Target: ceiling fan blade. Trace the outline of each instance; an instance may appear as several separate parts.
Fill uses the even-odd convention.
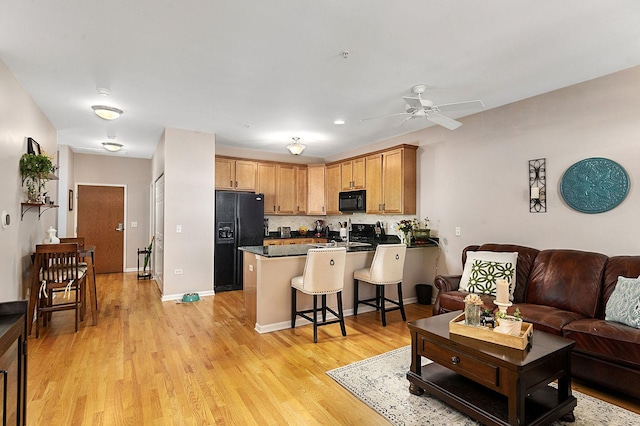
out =
[[[408,121],[414,118],[416,118],[412,115],[408,117],[402,121],[398,127],[400,127],[406,123]]]
[[[410,113],[404,112],[400,113],[388,114],[366,118],[360,119],[360,121],[364,121],[381,118],[388,117],[403,115],[406,115]]]
[[[467,101],[452,103],[438,105],[434,105],[433,108],[441,112],[455,111],[464,109],[477,108],[484,108],[484,103],[480,100],[474,100],[472,101]]]
[[[408,105],[414,108],[422,108],[422,106],[421,99],[413,97],[403,97],[403,98]]]
[[[463,124],[459,122],[450,118],[434,112],[427,114],[426,118],[431,121],[444,127],[450,130],[455,130]]]

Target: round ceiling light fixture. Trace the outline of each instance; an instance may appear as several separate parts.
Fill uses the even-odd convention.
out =
[[[111,152],[116,152],[122,149],[123,145],[112,141],[108,141],[110,142],[103,142],[102,144],[105,149]]]
[[[294,155],[300,155],[306,147],[306,146],[298,142],[300,138],[296,137],[293,137],[293,143],[287,146],[287,149]]]
[[[96,115],[101,118],[105,120],[112,120],[116,119],[122,115],[123,111],[117,108],[109,106],[103,105],[95,105],[91,107]]]
[[[343,125],[345,124],[345,120],[339,119],[338,119],[334,121],[334,124],[337,125]]]

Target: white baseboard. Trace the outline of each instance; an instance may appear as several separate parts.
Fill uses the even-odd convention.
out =
[[[167,301],[182,300],[184,294],[173,294],[169,295],[164,295],[161,297],[161,301],[163,302]],[[212,296],[215,294],[213,290],[208,290],[210,291],[205,291],[197,292],[201,299],[202,298],[208,296]]]

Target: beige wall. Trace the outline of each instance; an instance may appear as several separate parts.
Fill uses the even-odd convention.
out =
[[[443,243],[444,263],[440,272],[461,272],[460,251],[467,245],[487,242],[514,243],[540,248],[569,248],[594,251],[610,255],[631,254],[640,256],[640,242],[637,225],[640,200],[637,184],[640,173],[640,66],[631,69],[464,118],[462,127],[453,132],[435,126],[413,135],[420,141],[419,216],[429,216]],[[613,210],[599,214],[584,214],[571,209],[561,200],[558,183],[566,169],[576,162],[589,157],[603,157],[616,161],[625,168],[630,178],[630,191],[624,202]],[[529,214],[528,197],[528,160],[546,157],[547,171],[547,213]],[[455,236],[454,229],[461,226],[461,236]]]
[[[33,137],[48,154],[55,154],[57,143],[55,130],[47,118],[4,64],[0,60],[0,182],[0,212],[6,211],[10,214],[11,222],[7,229],[0,228],[0,271],[2,271],[2,283],[0,287],[0,301],[7,301],[25,298],[31,262],[30,255],[35,249],[35,244],[40,243],[45,236],[44,230],[51,226],[55,226],[56,215],[53,210],[45,211],[39,221],[37,211],[28,211],[22,221],[20,215],[20,203],[26,199],[21,183],[19,168],[20,157],[26,150],[26,137]],[[48,181],[47,190],[52,199],[57,200],[57,181]]]
[[[125,270],[133,271],[137,269],[137,249],[148,246],[151,238],[150,233],[150,194],[151,172],[151,160],[103,155],[73,154],[73,179],[68,187],[74,189],[74,194],[77,194],[77,184],[102,185],[126,185],[125,214],[125,226],[126,232],[125,251],[126,255]],[[77,210],[69,212],[72,217],[72,225],[67,231],[68,236],[74,235]],[[131,228],[131,222],[137,222],[137,228]]]
[[[170,128],[166,128],[153,159],[153,175],[154,181],[163,171],[165,176],[164,211],[164,261],[163,300],[178,298],[187,292],[213,293],[213,267],[214,245],[213,235],[214,213],[214,175],[215,135],[207,133]],[[182,270],[182,274],[175,274],[176,269]],[[182,227],[179,234],[176,229],[178,225]]]

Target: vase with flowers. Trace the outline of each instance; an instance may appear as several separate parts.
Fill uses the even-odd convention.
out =
[[[25,153],[20,160],[19,166],[23,182],[27,187],[27,196],[29,202],[38,203],[42,203],[43,199],[42,194],[44,191],[46,183],[49,179],[50,174],[54,171],[54,167],[51,158],[45,154],[37,154]]]
[[[474,293],[471,293],[466,296],[464,300],[465,304],[465,324],[472,326],[480,326],[480,314],[481,308],[483,304],[482,300],[479,295]]]
[[[412,219],[402,219],[397,224],[397,228],[403,235],[403,241],[408,247],[411,241],[410,238],[410,233],[415,227],[417,221],[416,219],[410,220]]]

